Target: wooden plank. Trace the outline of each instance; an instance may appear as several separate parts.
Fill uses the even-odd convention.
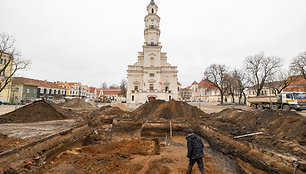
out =
[[[262,134],[264,133],[262,132],[255,132],[257,133],[252,133],[238,136],[233,137],[235,138],[239,138],[251,136]]]

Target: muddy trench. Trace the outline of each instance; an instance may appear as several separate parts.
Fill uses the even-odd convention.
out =
[[[22,149],[18,152],[13,153],[1,159],[1,161],[6,160],[7,163],[13,163],[14,158],[24,156],[25,161],[19,161],[18,167],[5,169],[9,171],[20,173],[43,173],[47,172],[54,173],[78,172],[83,170],[84,173],[109,173],[113,172],[118,173],[183,173],[187,168],[188,160],[186,160],[186,143],[184,131],[189,128],[193,128],[194,132],[201,136],[205,145],[204,149],[205,153],[204,162],[206,173],[290,173],[294,170],[294,166],[290,166],[289,162],[277,158],[264,153],[258,149],[254,149],[206,127],[198,125],[197,126],[178,123],[173,125],[172,139],[170,136],[168,123],[147,123],[143,124],[142,128],[137,130],[133,128],[130,132],[127,129],[127,122],[120,126],[117,125],[114,130],[111,129],[112,125],[106,126],[107,132],[97,134],[86,125],[67,132],[60,133],[56,136],[37,143],[37,144],[27,148]],[[91,171],[90,169],[92,159],[100,164],[102,163],[101,167],[93,167]],[[176,168],[176,163],[184,165],[179,171]],[[144,159],[140,162],[133,162],[134,158]],[[118,148],[112,150],[102,151],[99,149],[108,149],[110,148]],[[194,165],[194,171],[198,173],[197,165]],[[298,167],[297,173],[304,173]],[[76,163],[84,163],[78,165],[84,168],[82,169],[77,166]],[[150,148],[141,149],[145,145]],[[176,158],[182,158],[185,160],[176,160]],[[137,145],[142,146],[138,150]],[[179,157],[174,153],[180,153]],[[123,148],[120,144],[128,147]],[[101,153],[100,156],[94,153]],[[28,152],[31,147],[31,153]],[[126,167],[124,170],[120,167]],[[107,166],[111,166],[110,170]],[[83,153],[84,155],[78,156]],[[170,151],[175,150],[175,152]]]
[[[37,126],[38,133],[49,124],[53,129],[45,129],[52,132],[23,142],[21,139],[13,139],[17,146],[0,152],[0,173],[103,173],[134,174],[138,173],[155,174],[186,173],[188,165],[186,141],[186,130],[191,129],[203,139],[205,155],[203,159],[206,173],[211,174],[219,173],[240,174],[292,173],[296,169],[297,174],[306,173],[305,160],[303,160],[304,148],[299,144],[293,144],[296,149],[286,148],[292,146],[285,145],[276,147],[287,147],[278,152],[270,146],[266,146],[267,142],[286,142],[291,143],[304,141],[298,138],[304,133],[300,131],[297,135],[290,133],[288,138],[285,130],[298,131],[292,128],[294,124],[297,127],[303,123],[303,118],[292,113],[278,113],[274,111],[250,113],[239,110],[226,110],[219,113],[208,115],[190,106],[183,103],[173,101],[168,103],[160,103],[160,107],[153,112],[152,107],[144,105],[138,109],[132,114],[124,112],[117,108],[110,107],[97,109],[93,112],[86,112],[79,114],[82,118],[77,121],[60,121],[20,124],[24,127]],[[265,136],[255,135],[253,141],[249,139],[235,139],[235,135],[242,135],[248,132],[255,132],[264,128],[268,131]],[[167,104],[174,108],[184,107],[186,109],[165,113],[173,115],[166,119],[164,110],[168,108]],[[284,120],[270,127],[261,127],[257,125],[264,123],[274,123],[279,120]],[[247,130],[243,127],[245,123],[255,125]],[[197,113],[197,115],[188,115],[194,119],[187,120],[186,113]],[[200,173],[196,164],[193,169],[194,174]],[[296,157],[300,158],[299,164],[293,163]],[[262,138],[270,137],[269,141],[262,141]],[[4,126],[10,125],[3,125],[2,132],[6,131]],[[33,134],[33,129],[26,131]],[[240,125],[234,126],[238,120]],[[58,129],[59,122],[62,128]],[[300,156],[294,155],[302,152]],[[123,115],[115,115],[119,112]],[[282,129],[274,129],[282,126]],[[10,139],[4,136],[4,140]],[[260,142],[266,143],[261,146]],[[188,112],[194,110],[198,112]],[[228,125],[225,129],[223,125]],[[291,150],[295,152],[290,154]]]

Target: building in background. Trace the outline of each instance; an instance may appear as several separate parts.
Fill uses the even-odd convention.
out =
[[[212,82],[207,79],[204,79],[199,82],[199,83],[195,81],[188,87],[186,88],[190,91],[187,92],[191,92],[191,96],[189,99],[193,101],[198,101],[213,102],[217,102],[221,100],[221,96],[219,91],[212,83]],[[186,99],[188,98],[186,95]],[[186,90],[185,90],[186,92],[188,91]]]
[[[177,77],[177,66],[171,66],[167,61],[167,56],[165,52],[161,52],[162,47],[159,41],[160,35],[159,22],[160,24],[160,18],[157,14],[158,8],[154,1],[152,0],[150,4],[147,7],[147,11],[148,13],[145,17],[145,26],[144,35],[145,41],[143,47],[143,51],[139,52],[138,61],[133,65],[129,65],[127,72],[128,79],[127,102],[137,104],[144,103],[148,101],[156,99],[160,99],[168,101],[172,99],[179,100]]]
[[[102,96],[104,96],[111,101],[120,101],[124,96],[121,89],[102,89]]]
[[[62,83],[66,86],[67,86],[68,90],[66,93],[67,93],[66,98],[72,98],[81,97],[82,88],[82,84],[79,82],[59,82]]]
[[[291,91],[298,92],[306,92],[306,79],[301,75],[297,76],[288,77],[292,79],[292,81],[289,86],[284,89],[284,92],[293,92]]]
[[[6,69],[4,70],[0,73],[0,89],[4,84],[5,86],[5,82],[12,73],[12,68],[13,62],[11,61],[9,62],[10,59],[12,59],[11,55],[8,54],[4,52],[1,53],[0,64],[0,69],[2,70],[4,68]],[[8,84],[6,86],[0,93],[0,100],[3,100],[9,102],[10,99],[11,85],[12,84],[10,78],[9,79]],[[8,64],[6,68],[5,67],[6,65],[7,64]]]
[[[33,83],[32,83],[31,79],[16,77],[17,78],[13,78],[12,82],[11,93],[9,102],[13,104],[20,103],[23,99],[23,101],[27,101],[28,100],[33,101],[37,99],[37,94],[38,88],[37,84]]]
[[[66,96],[66,89],[59,85],[55,82],[51,82],[44,80],[45,81],[33,79],[21,77],[14,77],[12,81],[13,81],[13,84],[11,88],[11,97],[10,101],[15,102],[13,103],[19,102],[22,100],[31,100],[44,98],[47,99],[54,99],[54,98],[58,99],[62,98]]]
[[[98,98],[97,89],[96,87],[89,87],[89,99],[93,99]]]
[[[182,100],[186,101],[190,101],[192,97],[192,90],[190,88],[190,86],[186,88],[181,88],[180,92],[181,94]]]

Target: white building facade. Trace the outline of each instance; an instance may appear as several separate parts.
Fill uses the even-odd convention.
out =
[[[178,100],[177,66],[171,66],[167,61],[167,56],[165,52],[161,52],[162,47],[159,41],[160,35],[159,22],[160,24],[160,18],[157,14],[158,8],[154,1],[155,0],[151,0],[150,4],[147,7],[148,15],[145,16],[145,26],[144,35],[145,41],[143,47],[143,52],[139,52],[138,61],[133,65],[129,65],[127,70],[128,74],[128,81],[127,102],[139,104],[148,101],[156,99],[160,99],[168,101],[172,99]]]

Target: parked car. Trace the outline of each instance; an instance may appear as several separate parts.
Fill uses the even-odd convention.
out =
[[[0,105],[3,104],[8,104],[8,102],[3,100],[0,100]]]

